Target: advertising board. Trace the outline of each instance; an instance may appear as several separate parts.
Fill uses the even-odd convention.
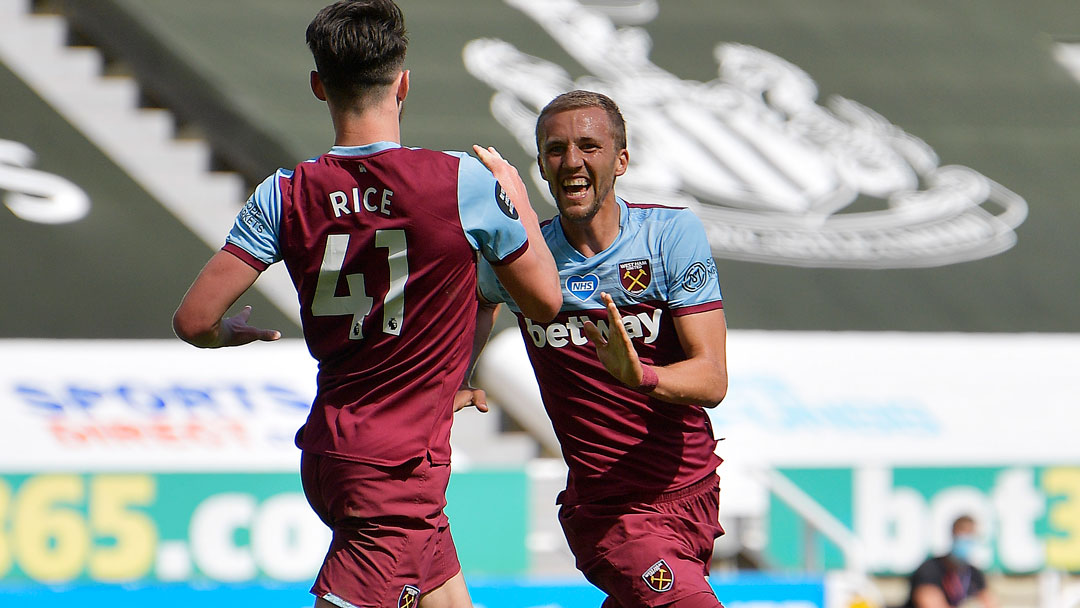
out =
[[[867,569],[872,572],[888,575],[908,575],[928,556],[945,554],[950,548],[951,523],[961,514],[975,517],[981,542],[972,559],[982,568],[1016,574],[1048,570],[1080,572],[1080,466],[1037,466],[1013,465],[976,467],[883,467],[873,466],[811,469],[781,469],[782,473],[830,513],[859,539]],[[769,505],[769,560],[772,567],[837,569],[848,566],[838,546],[822,536],[806,533],[803,520],[788,505],[774,496]]]

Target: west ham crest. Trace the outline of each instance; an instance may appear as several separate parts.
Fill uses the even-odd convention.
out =
[[[649,286],[651,282],[651,274],[650,263],[648,259],[642,259],[633,261],[621,262],[618,267],[620,282],[623,288],[628,294],[636,296],[644,292]]]
[[[410,585],[405,585],[402,590],[397,603],[397,608],[417,608],[420,591],[417,587]]]
[[[674,577],[673,572],[662,558],[646,570],[642,577],[648,587],[654,591],[659,592],[665,592],[671,589],[673,585]]]

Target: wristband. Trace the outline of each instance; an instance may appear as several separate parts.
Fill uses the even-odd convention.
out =
[[[650,366],[646,365],[642,365],[642,379],[640,384],[635,390],[642,393],[650,393],[658,386],[658,377],[654,369]]]

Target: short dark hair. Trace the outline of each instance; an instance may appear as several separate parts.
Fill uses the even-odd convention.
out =
[[[392,0],[341,0],[322,9],[309,24],[306,31],[306,42],[313,56],[320,79],[328,96],[339,101],[358,101],[362,104],[370,91],[393,84],[398,73],[403,69],[408,40],[402,12]]]
[[[973,517],[967,514],[963,514],[956,518],[953,523],[951,531],[953,536],[957,535],[959,530],[964,527],[972,527],[975,525],[975,521]]]
[[[540,148],[541,126],[548,116],[565,111],[586,108],[599,108],[605,111],[608,117],[614,141],[618,149],[625,149],[627,144],[625,121],[617,104],[609,97],[600,93],[582,90],[574,90],[561,94],[555,98],[544,107],[537,118],[535,135],[538,151],[542,152]]]

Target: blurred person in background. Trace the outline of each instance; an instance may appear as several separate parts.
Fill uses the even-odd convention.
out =
[[[519,176],[493,149],[474,148],[484,164],[465,154],[401,147],[399,118],[411,83],[404,67],[407,39],[402,12],[391,0],[340,1],[321,10],[307,28],[306,39],[317,66],[310,76],[311,89],[328,107],[336,138],[330,152],[268,177],[240,212],[222,250],[214,255],[189,288],[172,321],[177,336],[196,346],[210,348],[276,340],[281,333],[249,325],[250,307],[231,317],[222,318],[268,266],[283,260],[298,292],[304,336],[312,356],[319,361],[317,392],[308,420],[297,433],[303,488],[312,507],[333,531],[332,543],[312,589],[318,607],[471,607],[444,509],[450,462],[449,436],[456,393],[469,366],[476,313],[477,255],[489,263],[517,303],[532,318],[551,320],[561,302],[557,272]]]
[[[958,606],[972,598],[986,608],[998,608],[999,604],[987,586],[985,575],[980,569],[970,563],[973,551],[980,545],[975,521],[970,515],[962,515],[955,520],[952,526],[952,548],[947,555],[926,559],[909,578],[910,588],[909,598],[903,608],[944,608]]]
[[[562,310],[549,324],[516,305],[490,265],[480,264],[480,306],[475,353],[480,353],[502,301],[516,314],[545,405],[570,470],[566,489],[558,495],[559,519],[580,571],[608,596],[603,608],[657,607],[710,608],[721,606],[707,580],[714,542],[723,531],[718,522],[717,444],[705,409],[717,405],[727,393],[726,324],[717,273],[701,222],[688,209],[628,202],[615,195],[615,179],[626,171],[629,160],[624,119],[614,101],[600,93],[573,91],[555,98],[539,114],[536,129],[539,167],[558,206],[558,215],[543,225],[543,234],[556,260],[564,287]],[[466,385],[462,391],[480,402],[484,397]]]

